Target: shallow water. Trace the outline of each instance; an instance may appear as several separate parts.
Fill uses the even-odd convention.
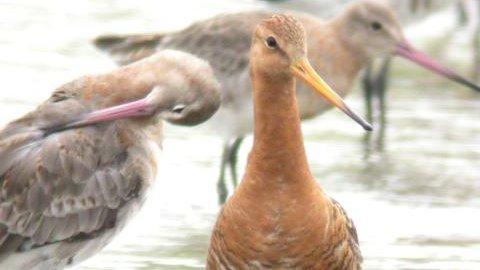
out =
[[[367,269],[480,269],[480,96],[470,91],[409,65],[404,60],[396,60],[388,98],[389,111],[384,152],[365,155],[362,130],[338,111],[333,111],[303,125],[310,163],[317,178],[327,192],[341,202],[356,224]],[[2,89],[0,93],[0,125],[30,110],[59,85],[85,73],[104,71],[113,68],[113,64],[89,44],[90,39],[101,33],[118,33],[178,29],[192,21],[220,12],[255,8],[255,1],[178,0],[167,6],[158,6],[159,1],[54,1],[0,0],[0,73],[2,77]],[[215,184],[218,170],[221,139],[201,130],[167,126],[160,172],[156,186],[142,211],[116,240],[99,254],[76,268],[80,270],[107,269],[203,269],[210,232],[218,210]],[[468,70],[468,50],[465,36],[448,31],[453,19],[444,12],[421,25],[410,27],[408,34],[414,42],[436,54],[443,55],[441,61],[453,64],[465,74]],[[347,99],[354,108],[361,109],[360,90]],[[242,161],[248,152],[251,142],[250,137],[241,150]]]

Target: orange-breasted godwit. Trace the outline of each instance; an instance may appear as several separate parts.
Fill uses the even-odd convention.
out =
[[[101,75],[88,75],[61,86],[38,108],[0,130],[0,269],[19,270],[50,270],[61,269],[90,257],[106,245],[140,207],[151,184],[155,180],[156,168],[156,149],[160,146],[162,138],[162,120],[181,125],[195,125],[208,119],[220,107],[220,95],[219,86],[208,63],[186,53],[166,49],[138,62]]]
[[[341,109],[367,129],[370,129],[369,125],[349,109],[338,95],[332,91],[310,65],[306,57],[305,31],[300,22],[287,15],[276,15],[261,22],[254,31],[250,57],[250,71],[253,87],[254,141],[248,160],[245,174],[238,188],[224,206],[217,220],[212,236],[207,261],[207,270],[232,269],[314,269],[321,270],[340,269],[351,270],[360,269],[362,260],[355,227],[339,203],[327,196],[316,182],[310,171],[304,147],[295,90],[295,77],[306,83],[333,105]]]

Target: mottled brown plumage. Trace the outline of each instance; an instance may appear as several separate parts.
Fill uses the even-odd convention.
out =
[[[164,51],[131,65],[104,74],[84,76],[58,88],[50,98],[29,114],[9,124],[0,131],[0,269],[19,270],[61,269],[90,257],[108,243],[143,202],[145,195],[156,175],[156,151],[162,140],[162,119],[179,124],[189,125],[199,123],[210,117],[220,104],[218,85],[209,64],[184,52]],[[131,104],[141,108],[127,119],[122,119],[132,112]]]
[[[294,76],[299,77],[327,99],[356,120],[356,116],[314,73],[305,59],[306,53],[303,28],[291,16],[277,15],[259,24],[254,33],[250,58],[253,87],[254,117],[254,144],[249,156],[245,175],[239,186],[220,213],[212,235],[207,262],[207,270],[232,269],[315,269],[320,270],[343,269],[359,269],[362,260],[358,245],[358,240],[354,225],[337,202],[327,196],[317,184],[310,171],[304,147],[296,98]],[[270,47],[272,37],[276,40],[277,47]],[[290,33],[284,33],[282,29],[289,29]]]

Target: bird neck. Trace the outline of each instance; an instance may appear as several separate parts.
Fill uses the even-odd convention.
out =
[[[247,169],[247,179],[249,173],[261,174],[261,178],[265,181],[295,182],[312,177],[309,169],[304,146],[300,120],[297,104],[294,77],[288,76],[281,80],[274,80],[265,76],[257,76],[253,78],[254,120],[254,141],[252,150],[250,154]]]

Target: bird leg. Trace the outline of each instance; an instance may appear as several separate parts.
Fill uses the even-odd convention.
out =
[[[239,150],[242,143],[244,139],[244,137],[237,137],[233,142],[230,149],[229,153],[228,162],[230,166],[230,169],[233,187],[236,187],[238,183],[237,166]]]
[[[228,191],[226,183],[226,171],[227,167],[229,167],[232,179],[232,184],[234,188],[237,186],[238,182],[237,172],[236,168],[238,159],[238,152],[244,137],[238,137],[233,140],[228,140],[224,145],[221,162],[219,178],[217,184],[217,188],[218,194],[219,204],[224,204],[228,196]]]
[[[465,1],[457,1],[456,5],[457,17],[457,23],[459,27],[465,26],[467,24],[468,18],[468,17],[465,5]]]
[[[364,92],[365,104],[366,120],[375,125],[373,121],[372,98],[373,89],[372,82],[372,74],[373,72],[372,67],[372,63],[367,66],[367,67],[363,76],[362,83],[362,87]],[[364,139],[365,153],[366,157],[369,157],[371,148],[370,149],[370,144],[372,133],[367,131],[364,135]]]
[[[378,99],[379,113],[379,127],[377,140],[376,145],[380,151],[383,150],[384,146],[385,132],[387,124],[387,116],[386,93],[388,85],[388,78],[390,67],[391,58],[389,57],[382,60],[381,66],[378,74],[376,77],[375,86],[374,88],[376,93],[375,93]]]
[[[372,73],[373,73],[371,64],[366,69],[363,78],[362,83],[362,87],[364,91],[364,95],[366,108],[366,117],[367,121],[371,122],[373,121],[372,108],[372,93],[373,89],[372,82]],[[371,133],[366,133],[366,135],[367,135]]]
[[[365,95],[366,113],[366,117],[368,121],[378,123],[378,132],[371,134],[366,133],[364,140],[368,150],[371,146],[372,136],[374,136],[374,145],[377,150],[383,150],[385,131],[387,122],[386,117],[386,92],[390,62],[390,58],[386,58],[381,60],[380,66],[378,70],[374,70],[373,63],[367,67],[362,83]]]
[[[219,178],[217,183],[218,201],[220,205],[224,204],[228,195],[228,192],[226,184],[225,173],[230,154],[230,146],[228,140],[224,145],[222,153]]]
[[[473,76],[473,80],[477,82],[478,83],[480,83],[480,1],[475,1],[477,2],[473,2],[472,6],[472,13],[476,14],[474,25],[473,36],[473,49],[474,59]]]

